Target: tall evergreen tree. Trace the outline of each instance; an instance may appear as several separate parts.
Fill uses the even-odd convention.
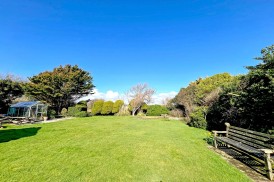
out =
[[[73,102],[81,97],[92,93],[94,86],[92,83],[92,78],[88,72],[81,69],[76,65],[74,66],[68,65],[60,66],[52,70],[54,71],[46,71],[39,74],[35,76],[29,78],[30,81],[25,87],[26,94],[30,95],[34,98],[38,100],[46,102],[56,109],[57,112],[60,113],[62,108],[67,107]]]

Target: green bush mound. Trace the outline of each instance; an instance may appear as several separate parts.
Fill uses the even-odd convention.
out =
[[[117,114],[120,110],[123,105],[124,105],[124,101],[122,100],[118,100],[114,102],[116,103],[113,104],[112,114]]]
[[[168,114],[169,111],[168,110],[165,106],[157,105],[149,105],[147,109],[147,116],[161,116],[161,114]]]
[[[68,116],[77,117],[86,117],[87,116],[87,112],[85,111],[80,110],[83,108],[79,107],[69,107],[68,110],[67,114]]]
[[[108,115],[112,113],[112,111],[114,103],[111,101],[107,101],[106,103],[105,101],[102,107],[101,114],[104,115]]]
[[[93,116],[96,115],[101,114],[102,109],[104,102],[103,100],[99,100],[95,101],[92,108],[91,113]]]
[[[206,121],[204,113],[203,108],[199,107],[195,109],[194,112],[193,111],[190,115],[190,122],[187,124],[190,126],[198,128],[206,129],[207,127],[207,121]]]

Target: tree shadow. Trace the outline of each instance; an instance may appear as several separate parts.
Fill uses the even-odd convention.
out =
[[[14,140],[20,139],[21,138],[28,137],[36,135],[41,128],[42,127],[32,127],[30,128],[13,129],[1,130],[0,131],[0,143],[8,142]]]

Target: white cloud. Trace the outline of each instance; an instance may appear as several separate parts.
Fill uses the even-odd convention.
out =
[[[166,99],[170,99],[174,98],[177,94],[179,92],[172,91],[171,92],[163,93],[155,94],[152,98],[152,103],[150,104],[163,104]]]
[[[89,100],[98,99],[102,99],[108,101],[115,101],[120,99],[125,101],[125,103],[127,103],[127,99],[126,101],[124,94],[110,90],[105,93],[101,92],[97,89],[94,89],[94,94],[91,94],[87,96],[83,97],[77,101],[84,100],[86,100],[91,99]],[[152,98],[152,102],[149,104],[163,104],[163,103],[167,98],[169,99],[174,98],[177,94],[177,92],[173,91],[171,91],[171,92],[155,94]]]
[[[105,93],[101,92],[97,89],[95,89],[93,90],[94,94],[90,94],[86,96],[79,99],[79,101],[82,100],[86,100],[91,99],[89,100],[98,99],[102,99],[108,101],[115,101],[119,99],[121,99],[120,94],[117,92],[113,92],[115,91],[110,90]]]

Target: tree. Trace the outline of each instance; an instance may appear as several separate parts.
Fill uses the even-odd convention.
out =
[[[111,101],[107,101],[106,103],[105,101],[102,107],[101,114],[103,115],[107,115],[111,114],[113,108],[113,104],[115,104]]]
[[[46,71],[39,74],[35,76],[29,78],[30,82],[25,86],[25,90],[27,94],[38,100],[47,102],[49,104],[53,107],[60,113],[61,109],[65,107],[66,108],[72,103],[81,97],[92,93],[94,86],[92,83],[92,78],[88,72],[81,69],[76,65],[75,66],[67,65],[63,66],[65,67],[61,66],[53,69],[53,71]]]
[[[249,129],[266,132],[269,130],[274,129],[274,60],[274,45],[261,49],[261,57],[255,58],[256,59],[262,61],[262,62],[255,66],[251,66],[247,67],[249,70],[248,74],[240,77],[235,83],[233,83],[222,92],[217,102],[216,102],[209,108],[208,117],[208,129],[222,129],[223,123],[228,121],[233,125]]]
[[[113,106],[112,113],[113,114],[114,114],[118,113],[121,108],[124,104],[124,101],[122,100],[118,100],[116,101],[115,102]]]
[[[104,102],[104,100],[99,100],[95,101],[92,108],[91,113],[93,116],[96,115],[97,115],[101,113]]]
[[[251,66],[247,67],[249,71],[242,83],[244,86],[238,98],[238,107],[240,110],[240,114],[242,121],[243,127],[265,132],[271,129],[274,129],[274,76],[274,45],[261,49],[261,57],[255,58],[256,59],[262,61],[262,62],[255,66]]]
[[[24,94],[23,88],[22,87],[24,83],[19,79],[12,75],[7,75],[3,77],[0,77],[0,113],[6,113],[9,106],[12,102],[14,100],[20,97]]]
[[[150,88],[149,88],[147,84],[137,84],[137,85],[132,87],[127,93],[128,99],[130,100],[130,104],[132,111],[132,115],[134,116],[138,110],[139,110],[144,103],[148,104],[151,100],[153,95],[155,92],[156,91]]]

